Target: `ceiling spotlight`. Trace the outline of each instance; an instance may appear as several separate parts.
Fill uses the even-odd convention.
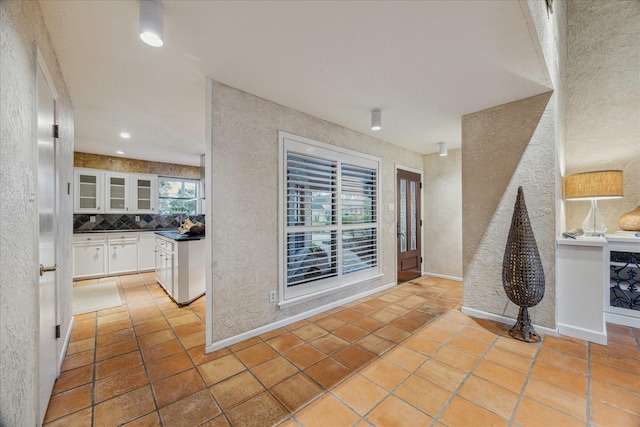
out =
[[[126,132],[121,132],[120,135],[120,137],[124,139],[127,139],[131,138],[131,137],[130,133]]]
[[[123,151],[119,150],[115,152],[117,153],[115,154],[124,155],[125,153]]]
[[[381,129],[382,125],[381,118],[381,110],[377,108],[373,110],[372,109],[371,118],[371,129],[376,131]]]
[[[163,9],[159,0],[140,0],[140,15],[139,19],[140,33],[140,38],[147,44],[154,47],[161,47],[163,44]]]
[[[438,143],[439,147],[439,156],[447,156],[447,147],[446,142],[440,142]]]

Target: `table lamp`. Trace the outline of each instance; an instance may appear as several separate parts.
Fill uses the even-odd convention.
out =
[[[607,228],[604,218],[597,208],[597,199],[606,199],[621,198],[623,195],[623,175],[621,170],[606,170],[602,171],[587,172],[570,175],[565,178],[565,200],[591,200],[591,208],[584,221],[582,227],[585,235],[598,236],[603,236]]]

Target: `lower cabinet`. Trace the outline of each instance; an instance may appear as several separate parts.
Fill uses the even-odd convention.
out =
[[[153,271],[155,266],[155,232],[98,233],[81,233],[73,235],[73,251],[74,279],[91,278],[112,275],[132,273],[140,271]]]
[[[108,258],[107,262],[108,270],[108,274],[113,274],[132,273],[138,271],[138,236],[132,236],[131,233],[126,233],[122,234],[110,234],[107,241],[108,251]]]
[[[156,237],[155,240],[155,274],[156,280],[165,290],[169,295],[173,295],[174,271],[178,269],[174,269],[173,242],[167,239]]]
[[[155,233],[151,232],[139,232],[138,249],[138,271],[149,271],[154,270],[155,264]]]
[[[185,305],[202,296],[205,292],[205,239],[182,241],[156,235],[156,279],[169,295],[180,305]]]
[[[107,273],[105,252],[106,248],[106,235],[86,235],[82,235],[74,236],[73,241],[73,250],[74,278],[84,278],[89,277],[102,276]]]

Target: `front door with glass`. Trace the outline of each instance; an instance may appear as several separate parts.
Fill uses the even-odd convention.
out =
[[[419,174],[399,169],[397,172],[397,282],[401,283],[421,276],[421,262],[421,183]]]

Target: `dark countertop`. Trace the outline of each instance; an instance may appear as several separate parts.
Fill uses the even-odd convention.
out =
[[[186,234],[181,234],[176,231],[157,231],[154,233],[165,237],[170,238],[177,241],[183,241],[200,240],[206,237],[203,235],[197,235],[193,236]]]

